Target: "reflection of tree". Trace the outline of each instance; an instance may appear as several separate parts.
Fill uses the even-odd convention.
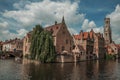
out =
[[[71,63],[67,63],[62,66],[64,67],[61,67],[62,63],[57,63],[53,64],[55,63],[51,64],[50,63],[42,64],[28,63],[23,65],[23,70],[25,71],[23,71],[25,75],[30,76],[30,80],[62,80],[70,78],[70,73],[71,75],[72,71],[74,65]]]
[[[92,79],[97,80],[98,78],[98,63],[99,65],[98,61],[90,61],[86,62],[86,78],[87,80]]]
[[[116,77],[112,75],[115,73],[113,72],[117,70],[115,70],[116,68],[116,62],[114,61],[99,61],[99,78],[103,80],[116,80]]]
[[[23,64],[23,75],[27,76],[31,80],[116,80],[114,75],[112,75],[116,73],[114,72],[116,68],[116,62],[112,61],[104,61],[100,60],[102,61],[94,61],[82,62],[74,64],[75,63],[55,63],[49,64],[51,63],[41,64],[36,64],[32,62],[28,62]],[[109,78],[112,76],[112,79]],[[26,80],[28,79],[24,79],[22,80]]]

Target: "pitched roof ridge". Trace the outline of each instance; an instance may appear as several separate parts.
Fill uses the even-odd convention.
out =
[[[49,28],[62,24],[63,23],[58,23],[56,24],[45,27],[46,28],[44,29]]]

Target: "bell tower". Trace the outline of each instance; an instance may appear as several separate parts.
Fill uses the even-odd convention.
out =
[[[105,18],[104,21],[105,22],[104,29],[104,34],[105,44],[107,45],[111,43],[112,43],[112,37],[111,32],[112,34],[110,26],[110,18]]]

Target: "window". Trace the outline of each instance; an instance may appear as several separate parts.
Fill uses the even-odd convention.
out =
[[[82,51],[81,54],[82,56]]]
[[[58,26],[55,28],[58,29]]]
[[[65,31],[63,31],[63,34],[65,34]]]
[[[107,37],[107,32],[106,35]]]
[[[66,38],[66,44],[68,44],[68,40]]]
[[[62,46],[61,50],[64,51],[64,46]]]
[[[109,22],[110,21],[106,21],[107,25]]]
[[[50,32],[53,33],[53,29],[51,27]]]

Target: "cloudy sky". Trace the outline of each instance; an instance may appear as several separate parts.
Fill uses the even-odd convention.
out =
[[[92,28],[93,28],[95,32],[103,32],[104,22],[104,18],[107,17],[111,18],[112,37],[113,39],[116,43],[120,43],[120,4],[120,0],[0,0],[0,40],[12,39],[13,38],[17,37],[21,38],[37,24],[41,24],[43,27],[54,24],[55,21],[60,22],[63,16],[64,15],[66,23],[71,34],[74,34],[79,33],[80,30],[88,31]]]

